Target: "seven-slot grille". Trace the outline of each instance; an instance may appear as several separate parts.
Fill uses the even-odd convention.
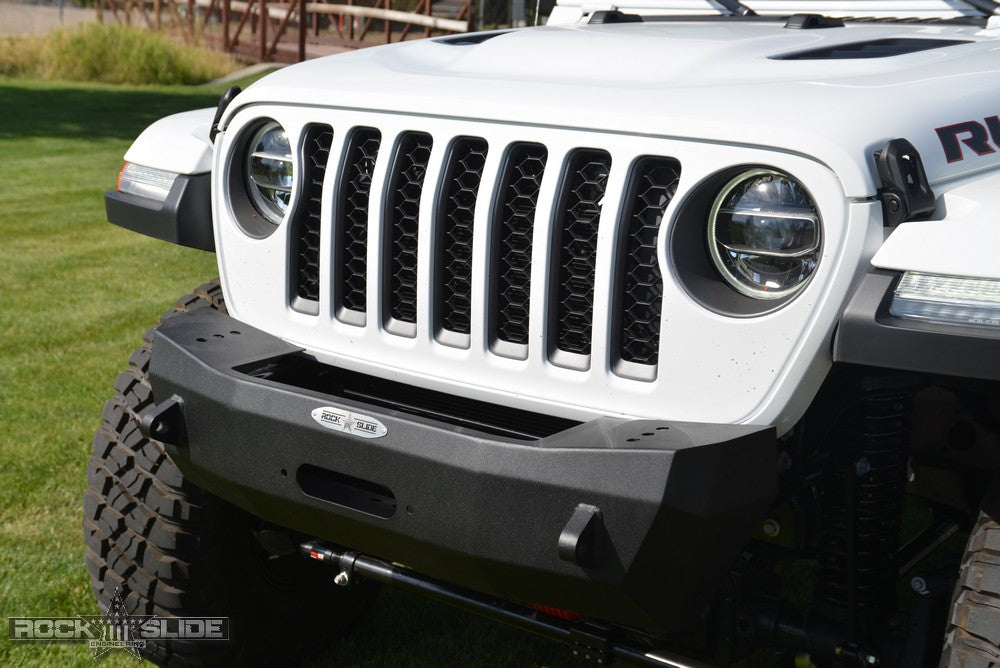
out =
[[[440,343],[469,348],[473,319],[482,313],[493,353],[522,360],[528,356],[531,305],[539,300],[546,317],[547,353],[554,364],[588,370],[593,339],[596,272],[600,225],[615,225],[610,331],[610,365],[622,376],[652,380],[658,360],[662,282],[656,247],[661,220],[676,190],[681,165],[673,158],[649,156],[634,159],[630,165],[612,165],[612,154],[600,148],[582,147],[569,151],[559,164],[550,163],[548,147],[530,141],[495,147],[482,137],[461,136],[438,148],[427,132],[403,132],[385,147],[378,129],[357,126],[349,131],[338,165],[326,165],[333,131],[329,126],[309,125],[304,140],[304,197],[291,222],[301,230],[292,236],[293,303],[331,298],[334,314],[345,323],[362,326],[368,322],[368,287],[378,284],[382,297],[381,323],[390,334],[417,336],[419,269],[426,261],[431,282],[433,331]],[[319,201],[324,174],[338,174],[331,215],[333,246],[330,297],[319,282]],[[485,285],[486,312],[478,311],[473,272],[474,239],[484,239],[487,270]],[[601,213],[613,168],[628,168],[619,211],[613,216]],[[433,201],[430,257],[418,257],[422,204]],[[369,267],[369,221],[380,221],[381,266]],[[550,178],[557,189],[549,221],[537,218],[540,193]],[[546,294],[532,294],[532,265],[547,262],[549,280]],[[549,255],[543,258],[535,248],[536,223],[550,230]],[[483,182],[487,158],[495,150],[502,156],[489,184]],[[435,150],[444,152],[436,183],[426,179]],[[489,223],[488,234],[476,235],[476,226]],[[488,212],[489,220],[476,219],[476,210]],[[382,192],[372,192],[373,182],[384,182]],[[482,198],[490,198],[485,207],[477,207]],[[391,153],[379,160],[382,149]]]

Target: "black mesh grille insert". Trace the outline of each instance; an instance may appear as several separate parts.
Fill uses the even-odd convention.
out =
[[[302,182],[304,189],[292,223],[294,232],[292,236],[294,247],[292,252],[294,271],[293,277],[296,297],[314,302],[319,298],[319,286],[321,195],[333,134],[331,126],[314,124],[307,127],[305,131],[302,163],[304,172]]]
[[[372,179],[380,146],[381,134],[376,128],[360,127],[352,131],[347,148],[337,205],[339,226],[335,279],[338,287],[339,301],[336,307],[362,313],[366,312],[367,249],[369,202]]]
[[[528,336],[531,260],[533,225],[541,182],[547,159],[547,150],[543,145],[532,143],[519,143],[509,147],[503,171],[494,219],[496,236],[492,245],[493,288],[492,299],[495,337],[503,341],[523,345],[527,344]]]
[[[637,364],[656,365],[658,360],[659,334],[662,296],[662,276],[657,257],[657,238],[664,213],[676,191],[680,173],[680,164],[674,159],[658,157],[645,157],[638,160],[634,165],[625,202],[627,207],[623,221],[617,277],[620,288],[616,324],[621,328],[617,334],[620,359]]]
[[[586,355],[590,353],[592,334],[592,322],[598,224],[611,162],[610,154],[604,150],[578,149],[573,152],[569,159],[560,197],[553,249],[557,264],[553,272],[558,284],[555,294],[557,301],[553,310],[556,320],[554,324],[556,347],[567,352]]]
[[[417,257],[417,239],[419,211],[424,178],[433,141],[427,133],[410,132],[401,135],[395,153],[385,212],[386,216],[386,246],[388,254],[388,293],[389,315],[396,320],[409,323],[416,323]]]
[[[439,326],[447,330],[463,334],[470,334],[471,308],[471,286],[474,214],[488,148],[487,142],[483,138],[464,137],[454,140],[449,154],[437,214],[438,249],[435,253],[439,267],[436,311],[439,315]]]

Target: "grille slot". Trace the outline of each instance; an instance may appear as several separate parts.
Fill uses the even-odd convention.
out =
[[[411,336],[416,335],[417,247],[418,219],[424,179],[433,141],[428,133],[408,132],[401,135],[398,141],[393,161],[385,206],[385,246],[388,257],[385,264],[388,274],[382,284],[389,288],[386,297],[388,318],[386,328],[395,333]]]
[[[318,314],[319,283],[321,200],[323,183],[333,137],[333,130],[329,125],[313,124],[306,127],[303,141],[302,156],[303,175],[302,182],[304,189],[291,223],[293,227],[292,242],[294,246],[292,255],[294,259],[293,279],[294,291],[292,302],[293,307],[303,312]]]
[[[554,228],[553,251],[553,276],[557,284],[551,292],[556,301],[550,312],[554,320],[548,329],[555,331],[554,343],[556,350],[588,357],[591,349],[597,237],[601,208],[611,164],[610,153],[594,149],[577,149],[569,156],[559,201],[558,216]],[[565,362],[572,366],[580,366],[580,360],[560,360],[562,356],[553,353],[553,361],[557,363]]]
[[[335,311],[341,320],[361,325],[365,325],[369,202],[373,175],[381,141],[381,133],[376,129],[368,127],[354,128],[349,138],[339,192],[337,196],[337,218],[338,236],[336,251],[334,283],[337,287],[337,301]]]
[[[437,263],[436,278],[437,283],[435,312],[438,319],[435,329],[465,335],[460,337],[438,336],[444,342],[453,342],[466,348],[469,344],[468,338],[471,328],[472,263],[474,215],[488,148],[485,138],[460,137],[452,143],[446,163],[446,168],[437,211],[436,231],[437,235],[434,257]]]
[[[616,272],[618,291],[616,301],[613,349],[617,351],[620,363],[615,365],[616,373],[650,379],[654,377],[658,356],[663,283],[657,255],[657,240],[662,219],[666,209],[675,194],[680,174],[680,164],[674,159],[658,157],[642,157],[634,163],[625,200],[626,208],[620,231],[618,266]],[[645,370],[630,365],[645,365]]]
[[[535,143],[517,143],[509,147],[503,169],[494,216],[494,239],[491,245],[492,253],[491,327],[495,352],[522,358],[527,357],[532,240],[534,220],[541,183],[548,155],[546,147]]]

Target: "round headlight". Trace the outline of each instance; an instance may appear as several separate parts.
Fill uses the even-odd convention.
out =
[[[743,173],[729,181],[720,192],[711,208],[708,227],[708,246],[713,263],[726,282],[740,293],[756,299],[778,299],[792,294],[805,283],[816,267],[820,253],[821,227],[818,212],[806,189],[789,176],[773,170],[755,169]]]
[[[294,178],[293,158],[288,138],[283,128],[277,123],[272,121],[265,124],[258,129],[248,144],[246,162],[246,186],[255,208],[265,219],[276,225],[280,223],[284,217],[289,205]]]

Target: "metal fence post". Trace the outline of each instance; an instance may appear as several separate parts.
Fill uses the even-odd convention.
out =
[[[224,51],[229,52],[230,48],[229,36],[230,30],[230,12],[231,0],[222,0],[221,16],[222,30],[222,46]]]
[[[299,0],[298,7],[299,5],[298,46],[298,61],[303,62],[306,58],[306,23],[307,19],[306,14],[306,0]]]
[[[259,8],[260,10],[260,28],[259,32],[260,44],[260,62],[265,62],[267,58],[267,29],[268,15],[267,0],[260,0]]]
[[[392,35],[391,32],[392,28],[391,26],[391,22],[387,17],[384,22],[385,24],[385,43],[387,44],[391,42]],[[391,0],[384,0],[384,7],[387,11],[391,9]]]

